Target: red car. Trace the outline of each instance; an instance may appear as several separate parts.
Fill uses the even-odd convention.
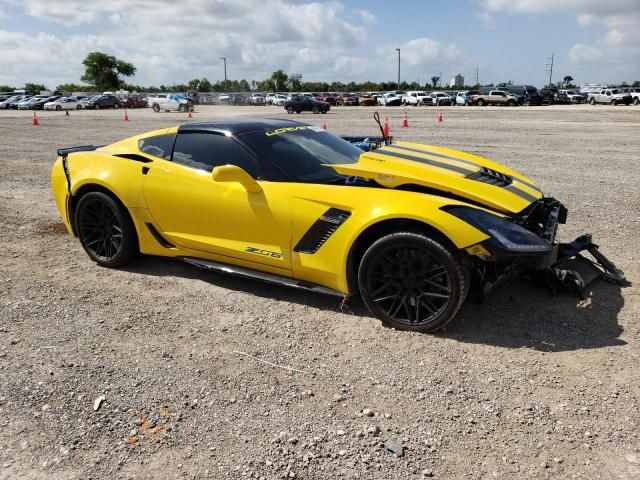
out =
[[[337,94],[328,92],[324,92],[315,97],[318,101],[323,102],[329,103],[330,105],[335,106],[336,104],[337,98]]]
[[[121,101],[121,107],[126,108],[147,108],[148,104],[146,99],[140,95],[132,95]]]

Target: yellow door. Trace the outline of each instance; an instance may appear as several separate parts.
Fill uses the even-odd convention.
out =
[[[281,268],[286,275],[290,269],[290,250],[291,220],[288,196],[285,190],[287,185],[260,181],[261,190],[255,193],[247,191],[240,183],[214,181],[210,172],[192,157],[181,164],[174,149],[174,161],[157,160],[150,165],[144,180],[144,196],[157,230],[175,245],[228,257],[231,263],[236,259],[255,263],[257,269],[262,265]],[[224,163],[233,163],[227,159]]]

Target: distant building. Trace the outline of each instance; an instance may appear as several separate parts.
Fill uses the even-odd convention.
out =
[[[448,85],[452,88],[461,88],[465,85],[464,80],[464,76],[460,74],[455,75],[457,76],[452,77]]]

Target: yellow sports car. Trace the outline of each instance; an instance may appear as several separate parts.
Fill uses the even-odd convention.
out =
[[[598,274],[622,282],[622,274],[598,252],[587,235],[561,246],[555,242],[556,226],[566,220],[566,209],[559,201],[545,197],[530,178],[481,157],[451,149],[389,139],[339,138],[320,128],[292,121],[269,119],[197,122],[150,132],[105,146],[85,146],[59,149],[50,181],[55,201],[68,231],[78,238],[90,258],[101,266],[121,267],[139,253],[175,257],[200,267],[287,284],[294,287],[347,296],[359,294],[372,313],[390,327],[418,331],[434,331],[453,319],[471,290],[482,293],[524,269],[541,272],[557,286],[572,286],[582,293],[585,284]],[[586,248],[596,257],[597,264],[578,254]]]

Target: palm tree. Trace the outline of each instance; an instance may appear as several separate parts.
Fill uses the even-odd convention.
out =
[[[563,83],[565,87],[568,87],[571,83],[574,80],[572,76],[568,75],[563,78]]]
[[[432,76],[431,79],[432,85],[435,90],[436,86],[440,80],[440,76]]]

